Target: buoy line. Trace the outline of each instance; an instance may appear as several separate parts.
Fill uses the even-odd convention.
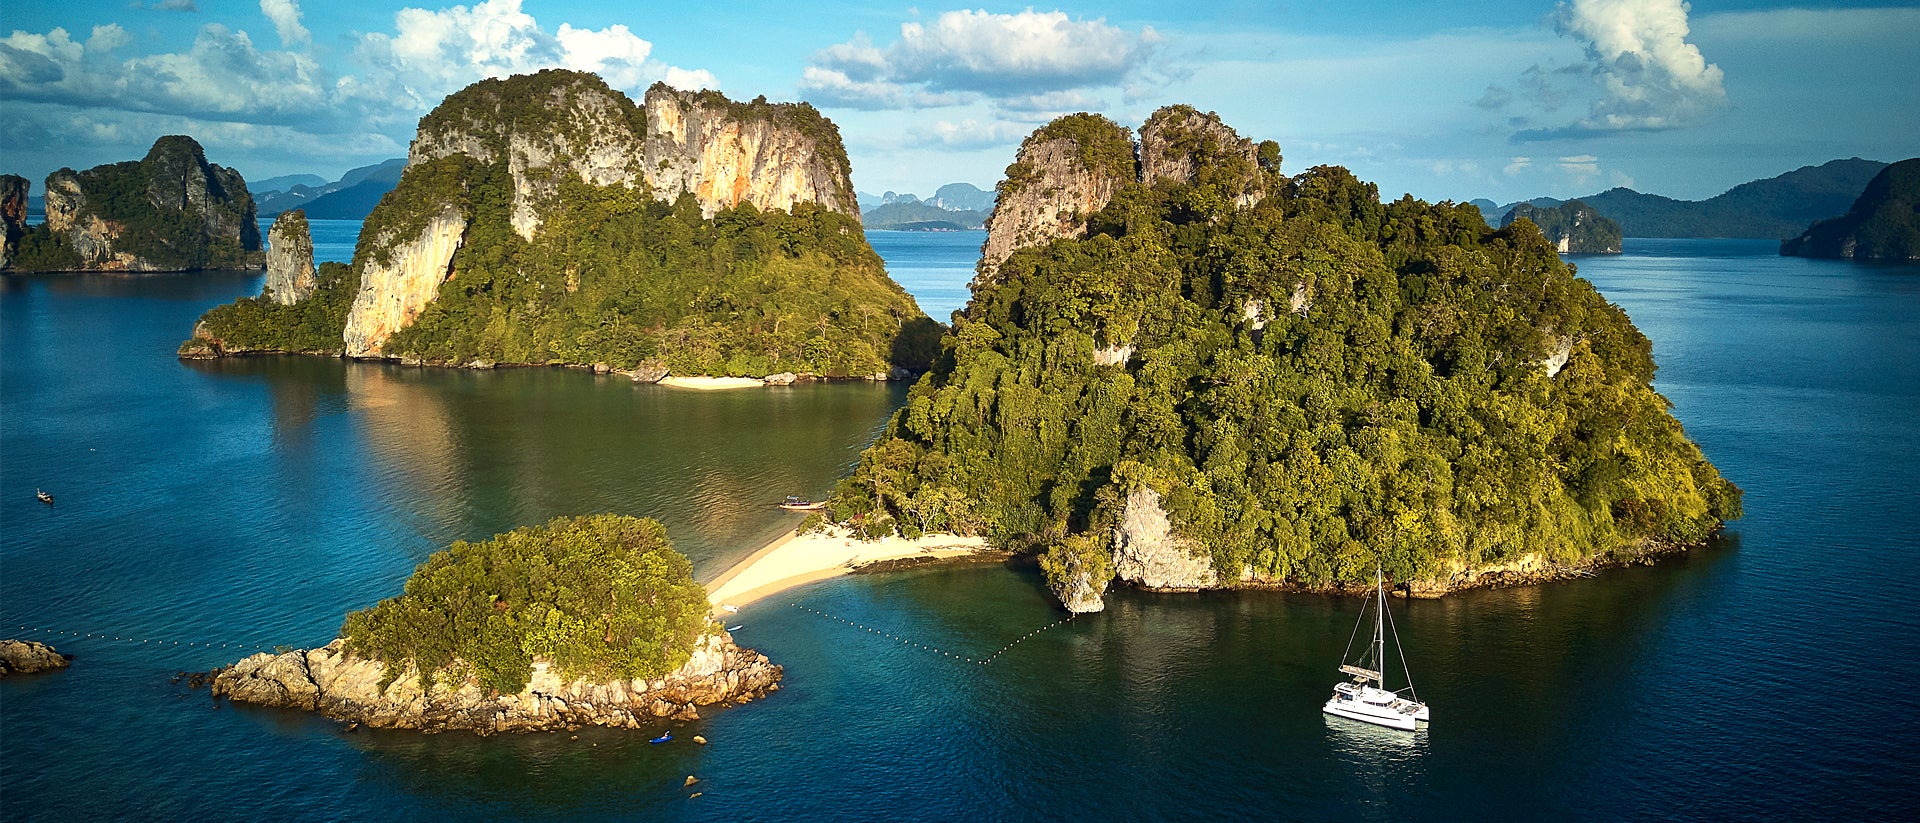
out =
[[[120,642],[166,647],[215,648],[237,650],[252,650],[264,652],[274,652],[273,647],[235,643],[221,643],[186,641],[157,639],[83,632],[45,629],[19,625],[18,632]]]
[[[1077,614],[1035,629],[1017,638],[982,658],[974,658],[898,636],[892,633],[794,602],[789,604],[793,607],[891,640],[904,646],[909,646],[957,660],[984,666],[989,665],[996,659],[1019,644],[1041,633],[1073,621]]]

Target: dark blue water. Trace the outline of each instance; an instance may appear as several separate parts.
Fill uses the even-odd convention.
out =
[[[1029,568],[983,565],[839,578],[743,609],[738,637],[787,666],[786,687],[766,700],[672,727],[713,744],[647,746],[648,734],[601,731],[504,737],[355,732],[303,715],[217,705],[167,678],[232,661],[243,650],[152,643],[311,644],[330,638],[343,612],[392,594],[413,564],[444,542],[565,514],[607,510],[656,515],[708,576],[788,524],[765,496],[823,491],[900,398],[898,388],[838,385],[785,392],[679,393],[565,371],[442,372],[301,358],[182,364],[169,353],[202,308],[258,288],[258,276],[7,278],[0,302],[0,633],[47,640],[79,656],[71,671],[0,683],[0,809],[9,820],[127,817],[767,819],[1353,818],[1374,820],[1886,817],[1920,805],[1917,700],[1902,679],[1920,652],[1920,618],[1899,593],[1919,569],[1920,271],[1773,257],[1768,243],[1629,240],[1627,255],[1578,263],[1655,340],[1660,389],[1717,466],[1747,490],[1747,514],[1723,544],[1654,566],[1609,571],[1593,579],[1394,605],[1412,673],[1437,722],[1420,736],[1370,731],[1319,714],[1357,610],[1352,600],[1284,594],[1110,595],[1109,610],[1037,633],[986,667],[895,643],[791,603],[974,658],[1062,617]],[[963,291],[977,242],[931,251],[951,235],[898,234],[875,244],[892,262],[905,246]],[[53,630],[107,633],[137,642],[54,636]],[[35,484],[60,495],[53,510],[31,500]]]

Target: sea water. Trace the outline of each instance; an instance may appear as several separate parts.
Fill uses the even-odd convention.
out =
[[[841,384],[701,394],[563,370],[452,371],[292,357],[181,363],[171,353],[204,308],[259,289],[258,275],[6,277],[0,301],[0,635],[44,640],[77,657],[70,671],[0,681],[0,811],[9,819],[139,818],[440,819],[1135,819],[1146,818],[1571,819],[1884,816],[1919,805],[1915,693],[1902,681],[1920,651],[1920,619],[1901,591],[1919,570],[1920,270],[1776,257],[1769,242],[1627,240],[1625,255],[1574,260],[1655,341],[1659,389],[1716,466],[1747,491],[1746,513],[1717,544],[1652,566],[1604,571],[1594,578],[1392,605],[1415,683],[1436,721],[1417,735],[1378,730],[1320,714],[1359,610],[1358,600],[1286,593],[1108,594],[1108,611],[1066,621],[1030,567],[987,564],[846,577],[790,591],[742,609],[736,638],[787,667],[783,688],[765,700],[646,730],[494,736],[354,730],[305,714],[220,704],[170,677],[229,663],[259,647],[326,643],[346,612],[395,594],[413,565],[444,544],[569,514],[609,511],[658,517],[707,578],[798,520],[769,505],[786,494],[823,495],[903,397],[900,386]],[[874,233],[879,248],[929,312],[962,296],[981,234]],[[36,485],[57,495],[53,508],[31,498]]]

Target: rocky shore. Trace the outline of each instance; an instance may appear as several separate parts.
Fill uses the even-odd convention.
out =
[[[672,673],[653,680],[564,681],[543,662],[536,662],[528,685],[516,694],[491,693],[468,681],[449,686],[444,677],[424,692],[414,667],[383,687],[384,663],[346,653],[342,639],[318,649],[254,655],[210,674],[212,693],[237,702],[315,712],[331,718],[373,727],[431,731],[466,730],[481,734],[553,730],[591,726],[634,728],[651,725],[659,719],[696,719],[699,706],[743,704],[777,689],[784,670],[759,653],[735,645],[728,633],[717,631],[701,638],[687,662]]]
[[[52,647],[38,641],[0,640],[0,676],[33,673],[69,667],[71,657],[61,654]]]

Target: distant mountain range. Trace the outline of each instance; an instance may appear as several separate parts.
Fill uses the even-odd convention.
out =
[[[293,209],[304,209],[309,219],[346,219],[363,220],[384,195],[395,187],[406,165],[406,158],[395,158],[378,164],[356,168],[345,173],[340,180],[328,183],[316,175],[291,175],[263,180],[252,187],[258,215],[269,218]]]
[[[923,200],[910,193],[901,194],[890,191],[878,196],[867,193],[857,193],[863,224],[866,229],[936,231],[973,230],[982,228],[993,207],[995,194],[966,183],[952,183],[940,187],[933,197]]]
[[[1618,222],[1626,237],[1782,239],[1797,236],[1814,221],[1846,212],[1870,182],[1888,164],[1856,157],[1800,168],[1771,178],[1744,183],[1708,200],[1686,201],[1619,188],[1578,198],[1603,216]],[[1497,224],[1519,203],[1500,205],[1485,199],[1470,200],[1490,223]],[[1542,207],[1555,207],[1567,201],[1550,198],[1537,198],[1523,202]]]

